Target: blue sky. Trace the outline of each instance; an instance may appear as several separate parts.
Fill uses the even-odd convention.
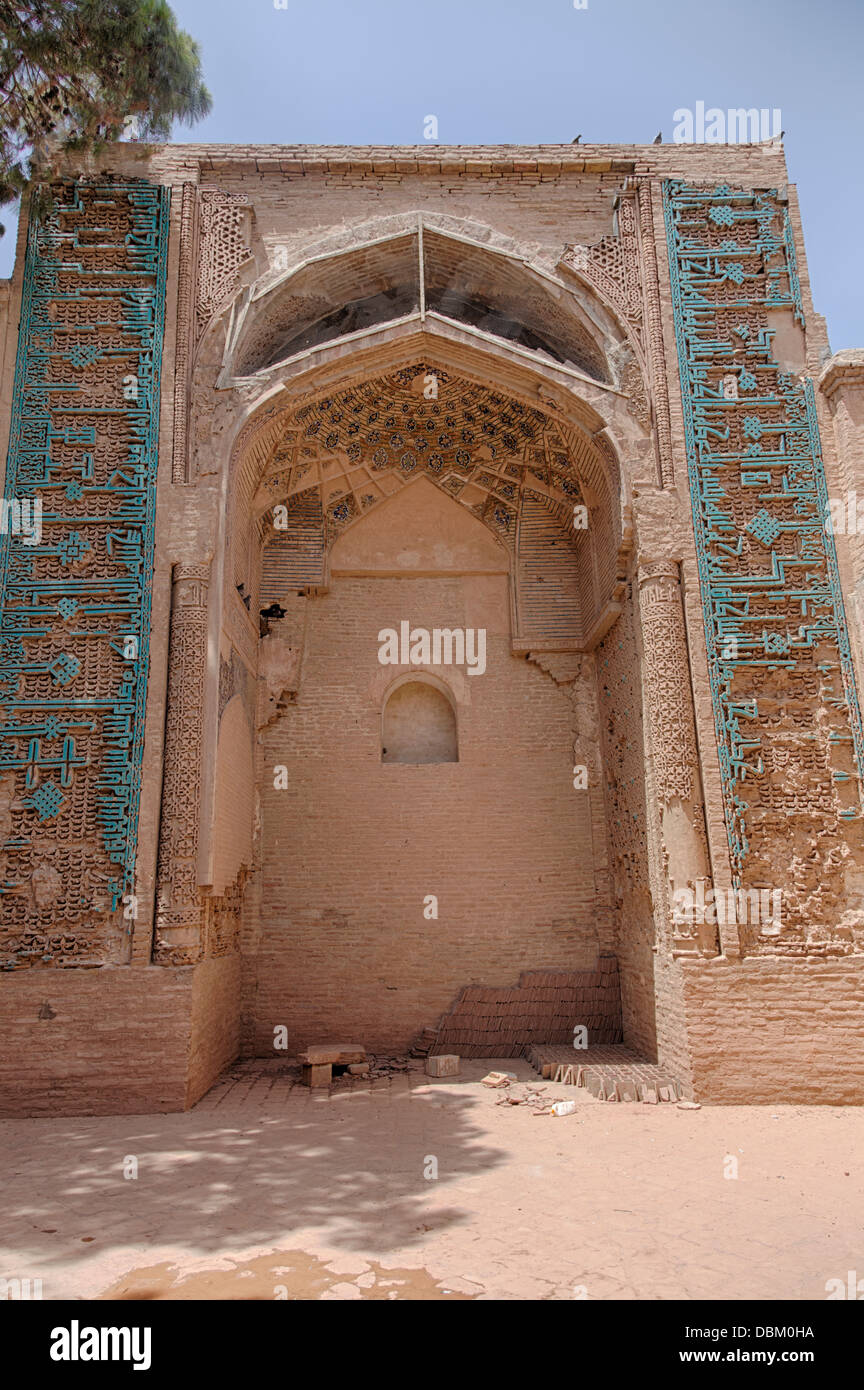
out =
[[[723,0],[588,0],[588,9],[576,11],[571,0],[293,0],[277,11],[272,0],[174,0],[178,20],[201,44],[205,76],[214,98],[213,115],[192,130],[177,127],[174,139],[247,143],[422,144],[424,116],[437,115],[440,144],[568,142],[580,132],[584,142],[650,142],[659,130],[671,141],[676,107],[781,108],[790,177],[798,186],[816,308],[826,316],[833,350],[864,345],[864,277],[860,271],[864,200],[862,141],[864,97],[864,0]],[[12,226],[0,246],[0,275],[11,273]]]

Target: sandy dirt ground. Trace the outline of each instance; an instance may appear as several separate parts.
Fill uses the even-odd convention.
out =
[[[514,1098],[541,1083],[525,1062],[463,1062],[460,1078],[432,1082],[420,1068],[390,1077],[342,1082],[331,1091],[309,1091],[292,1076],[259,1063],[235,1067],[194,1110],[183,1115],[8,1121],[1,1126],[3,1195],[0,1222],[0,1277],[41,1279],[44,1299],[620,1299],[825,1300],[828,1280],[864,1276],[864,1109],[819,1107],[701,1107],[600,1102],[581,1090],[545,1083],[549,1099],[578,1099],[577,1113],[559,1118],[540,1116],[479,1083],[492,1067],[517,1072]]]

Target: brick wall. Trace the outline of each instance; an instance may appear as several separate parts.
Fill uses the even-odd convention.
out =
[[[193,970],[168,968],[105,967],[91,970],[18,971],[0,977],[0,1114],[19,1115],[143,1113],[184,1109]]]
[[[0,1115],[131,1114],[181,1110],[195,1103],[239,1052],[240,958],[236,955],[201,962],[197,967],[106,967],[91,970],[19,971],[0,977]]]
[[[237,1056],[239,1049],[240,982],[240,956],[235,955],[207,960],[195,968],[191,1004],[191,1036],[185,1098],[186,1105],[191,1106],[209,1089],[223,1069]]]
[[[559,256],[565,240],[578,239],[590,243],[612,231],[612,201],[621,184],[622,175],[609,173],[582,180],[560,174],[478,175],[466,179],[464,172],[419,175],[408,172],[380,173],[359,170],[353,175],[321,173],[275,178],[248,169],[222,172],[215,181],[226,192],[243,192],[254,202],[257,228],[269,247],[287,246],[289,262],[316,236],[329,237],[343,229],[374,218],[416,212],[418,207],[494,227],[500,234],[520,240],[524,249],[538,256]]]
[[[534,665],[510,653],[508,580],[500,577],[337,578],[329,595],[312,601],[298,702],[262,737],[260,782],[262,805],[262,897],[256,1016],[257,1051],[270,1051],[274,1025],[288,1025],[290,1049],[338,1032],[379,1048],[403,1048],[420,1028],[433,1025],[464,984],[510,985],[523,969],[594,968],[597,957],[590,823],[585,798],[572,788],[572,707],[567,693]],[[473,678],[443,667],[437,674],[452,681],[458,720],[459,762],[427,765],[381,764],[380,711],[386,685],[400,670],[379,666],[377,632],[405,618],[416,626],[487,627],[487,673]],[[424,919],[424,898],[438,895],[438,920]],[[273,768],[288,767],[287,790],[274,789]]]
[[[860,1007],[864,992],[864,956],[851,956],[832,960],[800,961],[767,957],[748,958],[739,963],[719,961],[708,964],[684,963],[680,967],[696,1098],[700,1100],[728,1104],[798,1103],[803,1104],[864,1104],[864,1029]]]

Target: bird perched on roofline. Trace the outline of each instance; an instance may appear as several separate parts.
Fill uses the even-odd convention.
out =
[[[657,145],[662,144],[663,140],[662,131],[657,134],[657,135],[654,139],[653,144]]]

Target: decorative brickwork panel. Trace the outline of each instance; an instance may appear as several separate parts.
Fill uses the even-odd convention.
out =
[[[213,316],[236,290],[238,269],[252,257],[248,244],[249,200],[245,194],[227,193],[217,189],[200,189],[198,202],[199,238],[197,280],[197,336],[202,334]]]
[[[638,653],[635,639],[632,598],[628,595],[622,615],[597,649],[597,681],[602,730],[608,836],[613,880],[618,897],[648,886],[647,820],[645,798],[643,707]]]
[[[639,568],[640,603],[645,654],[645,680],[656,790],[660,803],[667,804],[678,798],[683,802],[693,799],[698,761],[686,639],[677,564],[668,562],[657,562]]]
[[[635,199],[631,196],[619,199],[617,231],[615,235],[605,237],[591,246],[567,245],[559,263],[563,268],[577,271],[599,290],[601,294],[617,308],[622,317],[634,330],[637,336],[641,333],[643,309],[642,282],[639,252],[639,229],[638,210]]]
[[[207,657],[207,609],[210,563],[174,566],[173,575],[163,785],[157,875],[158,881],[153,959],[157,964],[182,965],[194,963],[201,957],[203,904],[198,884],[198,860],[203,713]]]
[[[667,181],[664,196],[689,475],[714,713],[732,869],[737,886],[777,885],[782,872],[783,925],[750,946],[786,953],[851,950],[851,936],[843,922],[844,875],[861,855],[862,727],[833,540],[824,529],[828,503],[811,382],[782,370],[773,356],[772,340],[779,321],[804,323],[788,211],[776,191],[740,192],[725,186],[707,189]]]
[[[193,272],[195,243],[195,221],[197,190],[193,183],[185,183],[182,187],[179,233],[180,241],[177,292],[177,317],[174,376],[174,432],[172,466],[172,482],[181,484],[187,481],[190,370],[192,350],[192,325],[195,293]]]
[[[0,879],[0,938],[6,965],[100,963],[126,959],[133,911],[124,922],[121,900],[133,892],[149,645],[160,383],[169,205],[169,190],[135,181],[57,184],[52,212],[29,229],[5,496],[42,505],[42,533],[36,544],[10,533],[0,537],[0,812],[3,840]]]

